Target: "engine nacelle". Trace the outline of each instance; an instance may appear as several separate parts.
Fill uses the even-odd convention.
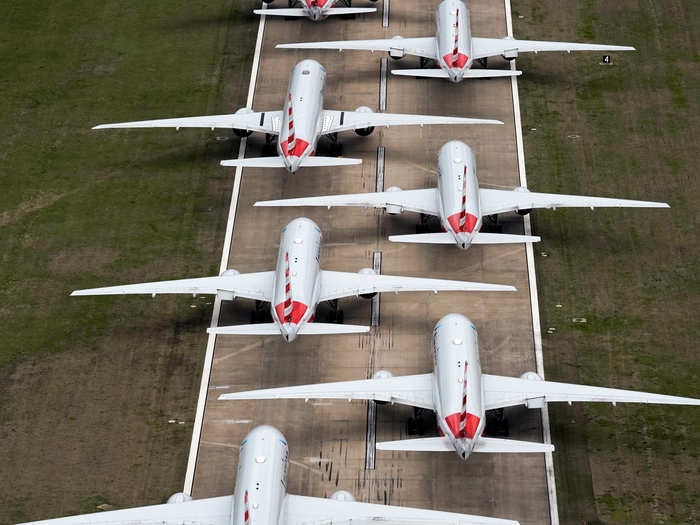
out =
[[[545,400],[544,396],[539,398],[529,399],[525,402],[526,407],[532,409],[539,408],[543,408],[545,404]],[[534,371],[530,371],[521,375],[520,379],[532,381],[543,381],[542,377]]]
[[[393,377],[392,373],[386,370],[379,370],[373,374],[372,379],[388,379]]]
[[[330,499],[338,501],[352,502],[356,501],[355,497],[349,492],[344,490],[338,490],[331,495]]]
[[[518,53],[517,49],[512,49],[514,50],[505,50],[503,54],[500,56],[506,60],[511,61],[518,57]]]
[[[396,41],[396,45],[392,45],[389,50],[388,53],[391,58],[395,60],[399,60],[405,56],[405,51],[404,47],[400,41],[404,38],[398,35],[391,38],[394,41]]]
[[[528,215],[532,210],[533,209],[519,209],[515,212],[522,216]],[[529,190],[525,187],[520,186],[515,188],[514,188],[513,192],[514,191],[522,193],[529,193]]]
[[[252,131],[244,129],[238,129],[234,128],[233,131],[235,135],[242,138],[250,136],[252,133]],[[252,109],[248,108],[240,108],[234,113],[237,115],[241,115],[253,113]]]
[[[366,267],[368,268],[362,268],[358,273],[361,275],[376,275],[376,272],[371,268]],[[371,293],[365,294],[360,294],[360,298],[361,297],[365,299],[371,299],[376,295],[376,291]]]
[[[403,207],[396,205],[386,205],[385,209],[388,215],[396,215],[400,214],[404,211]],[[401,191],[401,188],[396,186],[391,186],[385,191],[390,192],[394,192]]]
[[[220,276],[233,276],[240,275],[240,272],[234,269],[227,269],[220,274]]]
[[[192,500],[192,497],[188,495],[181,492],[177,492],[170,496],[167,501],[167,504],[179,504],[187,502]]]
[[[356,133],[361,136],[368,136],[375,130],[374,125],[366,128],[360,128],[355,130]],[[356,108],[355,112],[364,113],[373,113],[372,109],[366,106],[363,106]]]

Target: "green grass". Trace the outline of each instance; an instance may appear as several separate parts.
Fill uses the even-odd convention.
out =
[[[71,289],[217,273],[233,174],[217,164],[237,149],[237,141],[206,130],[177,133],[166,130],[90,131],[91,126],[105,122],[226,112],[245,104],[256,22],[247,3],[158,0],[140,3],[71,1],[39,2],[30,0],[6,2],[0,22],[0,52],[3,74],[0,78],[0,167],[0,342],[0,441],[3,445],[2,470],[11,487],[0,496],[0,524],[91,511],[100,503],[154,503],[181,489],[205,342],[205,329],[211,314],[211,298],[68,298]],[[184,426],[166,423],[174,415],[187,422]]]
[[[545,370],[549,379],[610,386],[697,397],[698,360],[695,354],[700,331],[696,317],[700,307],[700,249],[696,233],[700,188],[696,178],[699,86],[694,22],[700,15],[699,4],[687,1],[637,3],[626,0],[615,3],[585,0],[569,7],[550,0],[516,0],[513,7],[525,18],[514,20],[517,38],[572,40],[634,45],[638,52],[613,54],[614,67],[599,66],[600,54],[540,55],[519,58],[521,100],[529,186],[534,190],[623,197],[670,202],[671,210],[563,210],[534,213],[534,230],[544,240],[536,246],[537,262],[542,328],[556,327],[556,334],[544,336]],[[550,406],[561,523],[691,523],[700,520],[697,488],[700,477],[698,468],[700,413],[692,408],[584,406]],[[586,324],[572,323],[573,317],[586,317]]]

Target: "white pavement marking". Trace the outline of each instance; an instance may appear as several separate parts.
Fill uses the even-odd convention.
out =
[[[199,448],[207,394],[213,360],[213,355],[216,338],[216,334],[209,334],[207,342],[204,363],[197,406],[183,491],[186,495],[191,495],[193,486],[196,462]],[[235,171],[235,175],[220,266],[220,273],[227,269],[231,246],[233,230],[242,177],[242,167],[238,166]],[[246,107],[251,109],[255,90],[266,17],[264,14],[260,18],[257,36]],[[210,327],[217,327],[221,304],[221,299],[217,296],[215,300]],[[241,138],[238,158],[240,159],[244,157],[247,142],[246,138]],[[262,9],[266,9],[267,5],[263,3]]]
[[[529,241],[526,245],[526,256],[530,293],[533,336],[535,351],[537,373],[544,379],[544,370],[541,331],[536,277],[533,244]],[[527,187],[523,140],[517,76],[512,76],[511,80],[516,136],[520,185],[525,188]],[[551,525],[559,525],[558,508],[552,452],[546,452],[545,457],[545,463],[549,501]],[[543,443],[551,444],[550,424],[547,406],[546,402],[541,410],[543,430]],[[513,34],[511,6],[510,0],[505,0],[507,35],[512,38]],[[531,217],[527,214],[524,218],[524,235],[532,235]],[[510,64],[511,70],[517,70],[514,59]]]

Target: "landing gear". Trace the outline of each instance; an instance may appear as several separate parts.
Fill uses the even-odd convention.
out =
[[[352,0],[341,0],[337,3],[345,7],[352,7]],[[355,19],[357,15],[353,14],[348,14],[344,15],[341,15],[341,19]]]
[[[486,411],[486,427],[484,433],[490,436],[496,436],[507,437],[509,434],[509,425],[508,420],[505,416],[503,408]]]
[[[422,408],[414,407],[414,417],[409,419],[406,424],[406,430],[408,435],[424,435],[436,432],[436,423],[434,411]]]
[[[498,218],[498,214],[494,214],[483,217],[483,219],[481,231],[489,233],[502,233],[502,226],[499,222]]]
[[[256,300],[255,303],[255,308],[251,315],[251,323],[254,324],[273,322],[270,311],[270,304],[264,301]]]
[[[336,299],[328,301],[331,308],[329,315],[329,322],[338,324],[342,324],[344,321],[344,311],[340,310],[338,305],[338,301],[339,300]]]
[[[263,145],[262,152],[263,156],[275,156],[276,152],[274,143],[276,136],[271,134],[265,133],[265,144]]]
[[[432,233],[440,230],[439,219],[431,215],[424,214],[420,213],[420,220],[418,224],[416,224],[416,234]]]
[[[329,140],[331,144],[331,148],[330,155],[337,157],[342,156],[343,152],[343,146],[339,143],[338,138],[338,132],[325,135]]]

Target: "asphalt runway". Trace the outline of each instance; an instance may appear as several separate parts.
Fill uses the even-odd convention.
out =
[[[252,208],[256,200],[370,191],[395,186],[410,189],[436,186],[435,168],[438,150],[447,140],[461,139],[472,147],[477,159],[477,175],[482,186],[511,188],[519,185],[511,79],[476,80],[454,85],[439,79],[420,79],[386,76],[386,111],[501,119],[505,126],[418,126],[377,129],[369,138],[349,132],[339,134],[345,156],[363,158],[362,166],[302,169],[293,176],[282,170],[245,169],[242,181],[228,266],[242,272],[274,270],[281,228],[293,218],[304,215],[316,221],[324,233],[321,267],[328,270],[356,271],[373,265],[381,252],[381,273],[513,284],[519,289],[514,293],[413,293],[381,295],[377,328],[363,335],[301,336],[289,345],[280,337],[217,337],[192,492],[195,499],[232,493],[240,441],[249,430],[259,424],[273,424],[287,436],[291,454],[288,489],[291,493],[322,497],[341,489],[350,491],[358,500],[516,519],[525,525],[550,522],[544,455],[531,454],[476,454],[464,463],[452,453],[377,452],[373,462],[366,443],[373,430],[366,402],[284,400],[221,402],[216,399],[221,393],[259,388],[367,378],[383,368],[398,376],[432,371],[431,334],[435,323],[446,313],[459,312],[471,318],[479,332],[483,372],[516,376],[536,368],[525,246],[521,245],[474,246],[464,253],[453,247],[389,243],[388,234],[415,233],[419,215],[389,216],[380,211],[357,208]],[[357,2],[354,6],[377,5],[378,13],[351,20],[330,19],[318,24],[305,20],[267,18],[253,106],[258,111],[281,109],[291,69],[301,58],[317,58],[327,69],[325,108],[352,110],[362,105],[380,110],[382,53],[276,50],[274,44],[298,41],[427,36],[434,35],[433,11],[437,4],[412,0],[392,1],[388,28],[382,29],[382,3]],[[375,438],[379,441],[421,436],[408,431],[434,431],[433,419],[415,415],[411,407],[377,405]],[[473,35],[501,37],[507,33],[503,2],[470,1]],[[505,410],[510,438],[542,441],[541,411],[515,408]],[[251,322],[252,301],[223,302],[219,325]],[[346,299],[340,302],[347,324],[371,323],[370,300]],[[500,217],[503,232],[523,233],[523,220],[515,214]],[[248,141],[247,156],[267,155],[264,136],[254,134]],[[388,68],[418,68],[419,58],[407,57],[400,61],[386,60]],[[384,177],[378,177],[378,148],[384,147]],[[330,144],[322,138],[317,154],[330,154]],[[508,68],[507,62],[491,58],[489,67]]]

